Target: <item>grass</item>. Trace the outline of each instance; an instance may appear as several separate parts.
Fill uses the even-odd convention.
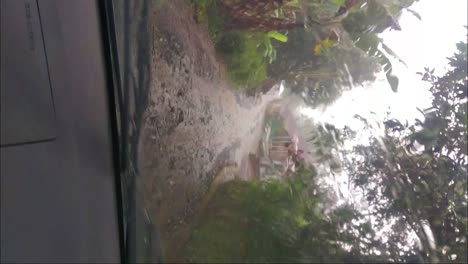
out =
[[[227,74],[236,88],[249,91],[256,90],[259,86],[267,77],[267,62],[264,55],[265,49],[265,40],[267,37],[266,33],[234,32],[226,31],[224,26],[225,22],[223,16],[218,8],[216,0],[194,0],[196,20],[200,23],[206,23],[216,48],[217,53],[226,66]]]

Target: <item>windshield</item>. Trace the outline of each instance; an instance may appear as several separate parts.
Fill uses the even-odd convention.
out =
[[[467,41],[467,0],[436,1],[432,0],[178,0],[141,1],[118,0],[113,2],[119,70],[118,110],[122,158],[122,190],[124,202],[126,249],[129,262],[209,262],[362,263],[366,262],[467,263]]]

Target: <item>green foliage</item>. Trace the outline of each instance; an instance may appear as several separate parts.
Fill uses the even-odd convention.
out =
[[[369,0],[367,1],[361,1],[366,3],[366,5],[361,5],[362,8],[356,9],[349,13],[342,21],[343,26],[345,27],[346,31],[353,35],[356,33],[373,33],[378,34],[392,27],[392,23],[396,23],[402,12],[402,10],[407,10],[410,12],[415,12],[407,9],[413,4],[414,0],[404,1],[406,0],[391,0],[381,1]]]
[[[368,1],[367,7],[351,13],[342,21],[343,26],[357,46],[364,51],[370,56],[376,58],[386,74],[387,79],[394,93],[398,90],[399,78],[392,73],[393,67],[388,55],[396,59],[401,63],[406,65],[383,41],[378,34],[389,28],[398,28],[399,26],[397,21],[403,9],[405,9],[420,19],[419,13],[407,8],[415,1],[411,0],[407,1],[398,1]]]
[[[274,39],[280,42],[285,43],[288,41],[288,37],[285,35],[276,31],[269,31],[264,38],[263,44],[264,52],[263,56],[269,60],[267,61],[271,64],[274,60],[276,60],[277,53],[276,49],[272,46],[271,40]]]
[[[198,23],[207,23],[210,34],[213,39],[216,39],[220,33],[224,32],[224,22],[222,16],[222,14],[218,8],[218,1],[214,0],[194,0],[195,15],[195,19],[196,19]]]
[[[230,25],[230,16],[223,14],[223,8],[218,8],[219,1],[209,0],[196,0],[197,13],[207,24],[221,58],[225,63],[229,77],[238,88],[254,91],[268,77],[286,81],[292,91],[303,97],[307,103],[313,106],[330,103],[340,96],[343,90],[357,84],[375,79],[375,74],[379,68],[384,70],[392,90],[397,91],[399,80],[392,72],[393,68],[390,56],[404,63],[377,35],[389,27],[398,28],[398,18],[404,9],[413,12],[407,8],[415,1],[413,0],[369,1],[362,0],[342,16],[334,18],[338,6],[343,6],[344,0],[285,1],[275,9],[271,7],[272,2],[268,3],[257,0],[252,0],[251,6],[257,11],[268,10],[263,16],[273,18],[297,17],[297,21],[304,21],[309,27],[288,30],[288,36],[275,30],[273,24],[269,24],[272,30],[266,33],[254,30],[247,32],[225,31],[224,24]],[[336,29],[341,40],[332,48],[327,48],[318,56],[314,56],[314,46],[322,40],[328,37],[332,28]],[[226,3],[237,5],[248,10],[248,2],[236,3],[226,0]],[[329,69],[329,73],[323,74],[322,68]],[[362,49],[365,53],[356,52],[356,47]],[[245,23],[255,23],[246,19]]]
[[[298,174],[285,181],[251,182],[235,181],[229,182],[220,187],[211,200],[200,222],[195,228],[185,248],[185,254],[188,261],[200,263],[213,262],[218,263],[231,262],[262,262],[309,263],[328,262],[332,263],[355,262],[372,262],[384,260],[376,256],[361,254],[359,247],[379,242],[372,240],[367,240],[362,237],[375,236],[368,223],[353,223],[353,219],[361,217],[353,208],[345,206],[338,208],[327,216],[322,213],[318,206],[321,201],[320,194],[312,194],[318,190],[313,181],[314,173],[301,169]],[[354,245],[350,251],[346,251],[341,247],[341,243]],[[354,229],[344,230],[345,225]]]
[[[263,44],[265,40],[265,34],[261,33],[250,33],[231,32],[227,33],[224,33],[216,44],[216,47],[222,56],[225,63],[228,74],[231,79],[236,86],[251,89],[256,88],[262,81],[266,79],[266,64],[264,54],[265,48],[260,44]]]
[[[277,53],[275,48],[272,45],[271,41],[269,37],[267,37],[264,39],[264,43],[263,43],[265,50],[263,54],[266,59],[267,57],[270,64],[275,60],[276,60]]]
[[[267,33],[267,36],[270,38],[272,38],[284,43],[286,43],[288,41],[288,37],[285,35],[276,31],[271,31]]]
[[[356,46],[366,52],[370,56],[377,59],[378,62],[381,66],[385,73],[392,90],[397,93],[399,81],[399,78],[392,74],[393,68],[392,64],[390,60],[386,54],[387,54],[399,60],[402,64],[406,65],[404,61],[399,58],[397,54],[386,45],[384,44],[382,39],[378,37],[375,33],[368,33],[364,34],[356,34],[354,37],[356,38],[355,42]]]
[[[423,20],[422,19],[421,15],[417,12],[411,9],[407,8],[406,9],[407,11],[413,15],[419,20]]]
[[[195,6],[197,21],[207,23],[209,31],[218,53],[225,64],[228,75],[237,88],[252,90],[256,89],[267,77],[267,61],[272,62],[276,57],[276,51],[272,45],[270,39],[274,39],[283,42],[287,41],[287,36],[275,31],[267,33],[235,32],[225,30],[226,19],[223,14],[222,9],[218,9],[219,2],[214,0],[195,0]]]
[[[230,56],[230,55],[234,56],[237,54],[242,53],[245,49],[245,45],[246,39],[241,34],[232,32],[230,33],[226,33],[222,35],[216,43],[216,47],[217,51],[226,56]]]
[[[270,136],[273,137],[280,135],[281,136],[287,133],[286,128],[285,130],[284,123],[278,118],[274,117],[272,118],[268,118],[266,119],[266,123],[271,126]]]
[[[258,88],[258,85],[267,78],[267,62],[272,63],[276,58],[276,50],[271,43],[272,39],[284,43],[288,41],[288,37],[285,35],[276,31],[271,31],[265,34],[260,32],[255,33],[243,32],[226,32],[219,34],[215,43],[217,51],[221,54],[226,65],[228,73],[234,84],[238,87],[243,87],[249,89],[253,89]]]
[[[208,0],[195,0],[191,2],[193,2],[195,10],[195,20],[200,23],[203,23],[208,22],[207,8],[208,4]]]
[[[467,136],[467,109],[468,97],[466,89],[468,82],[466,43],[457,45],[459,51],[449,59],[449,63],[453,68],[440,77],[434,75],[434,70],[426,69],[425,73],[421,73],[423,79],[431,84],[431,92],[433,96],[432,108],[420,111],[425,117],[424,121],[417,120],[415,125],[404,124],[397,120],[392,119],[385,122],[386,134],[384,138],[372,138],[370,146],[359,146],[348,156],[352,157],[348,167],[355,184],[363,189],[368,202],[371,204],[372,212],[382,223],[392,218],[401,221],[400,230],[394,230],[395,234],[399,234],[403,239],[410,229],[417,235],[423,246],[422,259],[432,262],[454,262],[467,263],[467,231],[468,220],[466,199],[468,195],[466,183],[468,179]],[[436,247],[431,246],[431,240],[425,230],[426,226],[430,228],[434,238]],[[396,248],[393,253],[398,256],[400,248]],[[416,142],[424,148],[418,150]],[[456,259],[451,258],[456,255]]]
[[[331,2],[338,6],[344,6],[345,4],[345,0],[330,0],[330,2]]]
[[[376,80],[374,73],[379,66],[374,58],[366,55],[363,51],[355,47],[349,48],[338,47],[333,48],[332,52],[325,53],[325,56],[316,57],[316,62],[318,66],[305,69],[294,70],[290,71],[291,77],[286,78],[286,83],[291,87],[292,91],[300,95],[308,105],[315,107],[319,105],[326,105],[331,103],[341,96],[342,92],[364,82]]]
[[[300,3],[299,0],[293,0],[288,2],[287,2],[285,6],[290,7],[294,7],[298,8],[300,7]]]
[[[287,262],[295,255],[293,245],[298,239],[301,228],[308,224],[304,216],[306,205],[301,196],[301,186],[297,184],[285,184],[278,181],[264,182],[248,182],[235,181],[224,184],[214,196],[202,223],[195,229],[187,246],[187,254],[190,260],[196,262],[267,262],[276,261]]]

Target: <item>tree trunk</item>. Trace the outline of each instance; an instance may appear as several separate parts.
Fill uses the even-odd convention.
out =
[[[243,15],[248,13],[254,15],[258,15],[263,14],[274,11],[283,5],[290,0],[282,1],[284,0],[225,0],[221,0],[221,5],[230,10],[232,14]]]
[[[286,3],[292,0],[221,0],[220,3],[221,8],[223,8],[230,20],[227,26],[226,30],[255,30],[266,31],[290,29],[304,26],[304,24],[296,21],[293,12],[288,12],[286,18],[280,18],[271,16],[271,13],[275,10],[281,7]]]
[[[252,18],[248,17],[244,17],[244,18],[233,20],[232,23],[227,26],[226,30],[250,30],[265,31],[265,32],[277,30],[284,30],[302,27],[305,25],[302,23],[285,19],[273,17],[258,17]]]

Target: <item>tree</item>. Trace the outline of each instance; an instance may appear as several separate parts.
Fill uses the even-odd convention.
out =
[[[404,237],[413,231],[423,246],[420,256],[424,261],[435,262],[467,262],[467,228],[468,221],[467,208],[467,183],[468,178],[467,167],[468,163],[467,152],[467,80],[467,56],[466,43],[459,43],[457,53],[449,59],[450,70],[441,77],[434,75],[434,71],[427,69],[422,73],[423,79],[431,84],[431,92],[433,96],[432,107],[421,112],[426,116],[424,121],[417,120],[415,125],[404,124],[392,118],[385,122],[386,133],[383,138],[372,137],[369,145],[357,146],[348,156],[347,168],[355,185],[361,188],[369,204],[369,210],[380,222],[382,226],[393,220],[399,221],[398,230],[393,230]]]
[[[256,181],[252,182],[232,181],[222,185],[210,202],[200,221],[193,231],[190,239],[185,248],[185,255],[188,261],[205,263],[240,262],[310,263],[381,262],[386,260],[374,254],[366,254],[374,244],[380,244],[375,240],[365,239],[366,235],[372,235],[369,223],[364,222],[358,223],[352,223],[360,215],[353,208],[346,206],[339,207],[326,216],[318,206],[321,199],[320,193],[312,194],[307,190],[317,190],[313,180],[314,174],[310,171],[301,170],[295,177],[283,181],[275,180],[264,182]],[[352,250],[345,250],[343,245],[351,245]],[[353,229],[345,229],[351,225]],[[362,244],[367,244],[362,250]]]
[[[268,86],[273,86],[283,80],[296,94],[303,98],[305,102],[314,107],[321,104],[329,104],[339,97],[343,91],[366,82],[375,80],[375,73],[383,69],[392,88],[396,92],[399,80],[392,72],[392,64],[388,56],[399,58],[377,35],[388,28],[399,29],[398,20],[402,10],[407,8],[416,0],[393,0],[389,1],[367,0],[351,0],[347,1],[335,0],[324,1],[319,0],[223,0],[218,2],[218,9],[223,13],[224,29],[237,32],[244,31],[260,33],[265,32],[279,31],[284,35],[288,35],[287,42],[277,42],[267,46],[276,59],[271,58],[267,67],[267,80],[261,85],[263,90],[268,90]],[[315,47],[321,47],[319,53]],[[243,62],[242,67],[248,64]]]
[[[251,0],[247,1],[243,0],[221,0],[220,5],[229,18],[226,29],[231,30],[248,30],[267,31],[289,29],[299,27],[303,27],[303,23],[296,21],[296,19],[293,12],[284,12],[282,17],[273,16],[273,11],[277,10],[293,0]]]
[[[370,56],[376,58],[378,62],[386,73],[387,79],[393,91],[398,90],[399,79],[392,73],[393,67],[388,55],[392,56],[404,64],[404,63],[377,35],[389,28],[395,30],[401,30],[398,20],[402,13],[402,10],[408,10],[419,17],[415,11],[408,9],[416,0],[399,0],[383,1],[373,0],[371,1],[366,1],[366,6],[351,13],[342,21],[343,26],[349,34],[351,38],[356,44],[356,46],[364,51]]]

